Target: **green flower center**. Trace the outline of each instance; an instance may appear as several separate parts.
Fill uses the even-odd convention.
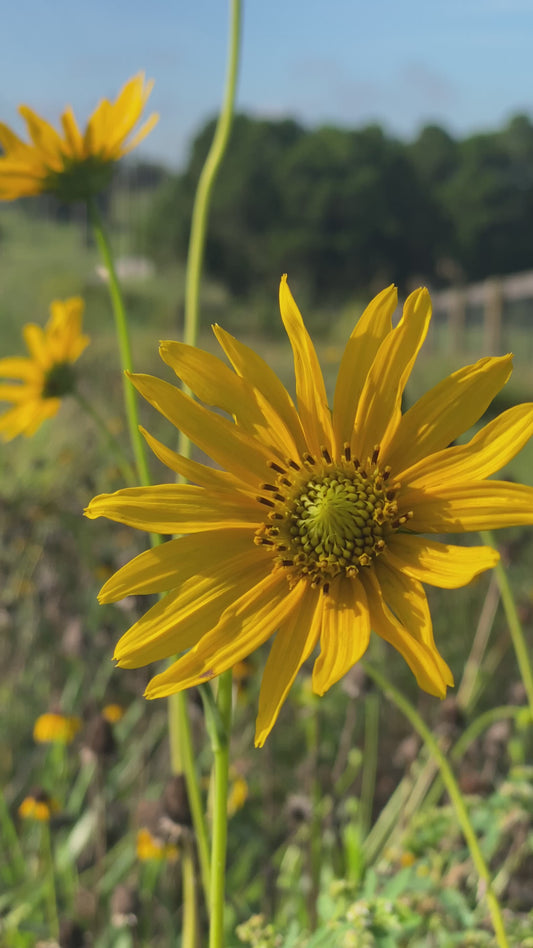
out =
[[[42,391],[42,398],[60,398],[68,394],[72,393],[75,387],[75,373],[71,364],[67,362],[54,364],[49,371],[48,369]]]
[[[85,201],[102,193],[107,187],[111,179],[114,169],[114,162],[94,156],[81,160],[68,158],[63,159],[63,168],[59,171],[51,170],[45,180],[44,190],[55,193],[59,199],[65,202],[78,201]]]
[[[340,575],[355,577],[361,568],[367,568],[385,550],[387,537],[406,523],[412,514],[399,514],[396,497],[400,484],[389,484],[390,468],[380,469],[377,464],[379,448],[375,449],[364,470],[358,460],[351,460],[349,447],[345,446],[345,458],[333,463],[326,449],[319,461],[306,454],[303,466],[293,461],[288,462],[286,470],[276,463],[270,465],[277,473],[276,484],[263,484],[264,494],[257,499],[270,509],[267,519],[256,535],[256,543],[275,548],[277,563],[287,570],[289,582],[293,583],[304,577],[313,585],[328,588],[330,580]]]

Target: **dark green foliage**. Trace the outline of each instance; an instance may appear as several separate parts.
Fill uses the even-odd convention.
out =
[[[236,118],[229,147],[213,195],[206,245],[206,271],[242,299],[258,298],[265,288],[272,292],[282,272],[289,272],[300,298],[334,303],[356,290],[370,292],[393,280],[406,290],[415,281],[440,285],[459,280],[469,281],[529,268],[531,260],[531,221],[533,213],[533,126],[526,116],[516,116],[502,131],[473,135],[459,142],[438,126],[425,126],[414,142],[406,144],[386,134],[378,125],[355,130],[326,127],[309,130],[290,120],[267,121],[241,115]],[[213,120],[202,129],[192,145],[189,161],[183,173],[169,177],[158,189],[148,216],[148,243],[159,262],[185,258],[195,189],[214,131]]]

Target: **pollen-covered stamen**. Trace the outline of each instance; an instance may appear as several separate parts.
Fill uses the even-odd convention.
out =
[[[284,469],[274,484],[261,485],[267,496],[258,497],[259,501],[271,509],[264,524],[257,532],[258,543],[268,540],[279,566],[285,568],[290,584],[304,578],[310,585],[325,588],[334,577],[342,575],[353,579],[361,569],[370,567],[375,559],[386,549],[388,537],[408,522],[413,513],[399,513],[397,498],[400,483],[386,483],[390,475],[390,468],[380,469],[377,465],[380,446],[375,446],[372,456],[367,459],[367,469],[361,467],[358,459],[352,459],[349,445],[344,445],[344,456],[337,462],[333,461],[327,448],[321,448],[322,458],[316,458],[307,453],[303,456],[304,468],[291,459],[287,459],[287,468],[299,472],[288,479]]]

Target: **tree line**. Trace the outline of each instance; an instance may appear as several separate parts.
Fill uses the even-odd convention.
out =
[[[526,115],[517,115],[501,130],[457,139],[435,124],[424,127],[413,142],[402,142],[375,125],[355,130],[325,127],[310,130],[291,120],[263,120],[239,114],[235,120],[231,141],[213,193],[206,247],[206,270],[238,297],[247,298],[274,286],[285,270],[316,302],[335,301],[361,291],[374,290],[394,281],[403,289],[421,281],[436,286],[446,286],[533,267],[533,125]],[[195,187],[215,129],[213,120],[204,126],[193,142],[186,168],[158,185],[148,218],[148,245],[161,263],[186,256]]]

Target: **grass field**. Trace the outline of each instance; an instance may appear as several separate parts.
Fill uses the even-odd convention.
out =
[[[95,597],[104,578],[146,546],[141,534],[107,522],[83,520],[82,511],[94,494],[123,487],[122,475],[93,422],[73,399],[33,438],[2,446],[0,474],[0,704],[3,722],[0,738],[0,945],[12,948],[51,945],[59,921],[62,946],[83,944],[105,948],[178,945],[181,916],[181,858],[162,850],[157,858],[141,859],[136,844],[139,829],[161,833],[162,795],[170,777],[165,703],[141,698],[151,670],[118,671],[110,661],[115,641],[147,606],[133,597],[115,606],[99,606]],[[248,674],[235,691],[236,714],[232,752],[235,811],[231,818],[228,865],[228,946],[253,945],[264,948],[362,946],[438,948],[495,944],[485,901],[456,820],[429,759],[410,727],[357,669],[321,700],[311,695],[308,674],[301,674],[263,751],[253,750],[253,731],[264,652],[251,657]],[[415,703],[452,760],[504,908],[511,945],[533,946],[533,813],[531,725],[495,580],[486,575],[464,590],[429,592],[437,643],[457,678],[455,696],[442,703],[419,692],[400,656],[375,637],[369,655]],[[86,300],[85,328],[93,341],[79,363],[80,389],[127,451],[120,380],[107,289],[96,276],[96,254],[82,227],[29,218],[18,208],[8,208],[1,219],[0,356],[22,353],[20,331],[26,321],[44,322],[51,299],[81,294]],[[134,364],[138,370],[171,378],[156,353],[159,338],[179,338],[182,322],[183,271],[179,268],[124,287],[131,315]],[[254,311],[234,304],[219,286],[206,284],[200,345],[216,350],[208,325],[214,319],[253,345],[290,385],[291,361],[288,342],[274,330],[259,337]],[[500,532],[501,547],[531,649],[533,602],[531,534],[519,529]],[[448,353],[444,329],[438,326],[418,363],[406,395],[408,404],[448,372],[483,355],[473,330],[466,355]],[[359,300],[333,320],[328,313],[317,343],[331,391],[343,343],[363,302]],[[515,372],[495,409],[532,398],[531,334],[516,329]],[[80,731],[69,745],[36,743],[32,737],[35,719],[54,708],[81,719]],[[22,801],[42,788],[58,803],[50,821],[23,820],[16,814]],[[201,708],[193,692],[188,696],[206,799],[210,766]],[[149,406],[141,405],[141,419],[151,432],[173,447],[175,433]],[[533,484],[533,448],[530,444],[503,475]],[[165,842],[182,846],[186,827],[167,815]],[[102,726],[102,710],[113,703],[125,711],[118,723]],[[168,480],[171,474],[153,458],[153,481]],[[277,318],[276,287],[272,290],[272,326]],[[486,724],[476,733],[476,721],[487,712]],[[453,758],[459,741],[467,745]]]

